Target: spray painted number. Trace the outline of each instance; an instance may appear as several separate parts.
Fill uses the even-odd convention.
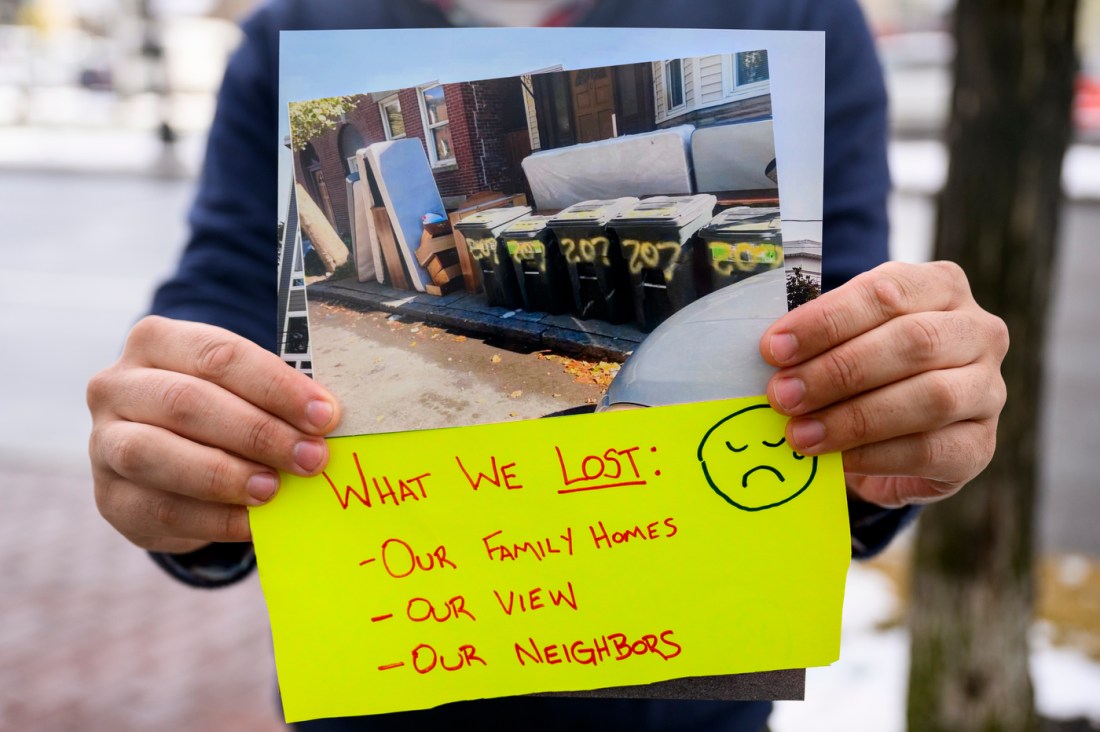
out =
[[[490,259],[494,264],[498,264],[497,241],[495,238],[486,238],[484,239],[467,239],[467,244],[470,251],[477,259]]]
[[[638,274],[644,269],[661,269],[667,281],[671,278],[678,264],[681,250],[680,244],[676,241],[655,243],[628,239],[624,239],[622,243],[624,254],[627,258],[629,271],[633,274]]]
[[[773,244],[754,244],[746,242],[734,244],[711,244],[712,268],[718,273],[725,276],[732,275],[734,271],[751,272],[761,267],[768,268],[776,268],[783,264],[783,255],[782,248]]]
[[[539,242],[509,240],[505,243],[509,254],[515,263],[520,264],[529,263],[533,265],[541,272],[545,272],[547,268],[545,248],[543,244]]]
[[[610,246],[609,238],[600,236],[589,239],[574,240],[567,238],[559,239],[562,251],[568,263],[575,264],[582,262],[593,263],[598,263],[603,266],[611,266],[608,255]]]

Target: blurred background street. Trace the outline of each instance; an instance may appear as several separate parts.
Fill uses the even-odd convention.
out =
[[[115,359],[131,324],[143,314],[155,284],[170,272],[186,236],[186,216],[224,62],[239,36],[232,21],[252,3],[209,0],[56,0],[34,3],[0,0],[0,209],[5,235],[0,240],[0,338],[7,346],[0,374],[0,681],[0,730],[281,730],[263,598],[256,578],[219,592],[194,591],[171,580],[109,527],[95,510],[86,453],[90,421],[83,399],[86,380]],[[1039,619],[1033,630],[1032,670],[1041,714],[1100,729],[1100,484],[1090,466],[1100,448],[1100,249],[1095,244],[1100,225],[1100,2],[1082,2],[1082,70],[1074,109],[1078,136],[1066,159],[1064,181],[1067,192],[1046,357],[1043,412]],[[892,257],[921,262],[930,256],[937,194],[948,164],[940,138],[950,92],[951,39],[945,28],[946,0],[865,0],[881,46],[892,97]],[[908,646],[904,624],[908,537],[901,538],[883,559],[851,569],[841,660],[829,669],[810,670],[806,703],[780,705],[772,730],[903,730]],[[510,349],[477,342],[478,357],[518,358]],[[547,394],[597,395],[598,385],[572,391],[544,384]],[[575,383],[577,372],[555,373],[553,378]]]

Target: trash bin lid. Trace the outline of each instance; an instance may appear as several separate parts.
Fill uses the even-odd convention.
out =
[[[550,222],[550,226],[603,226],[622,211],[627,209],[639,201],[634,197],[623,197],[614,199],[588,200],[571,205],[554,216]]]
[[[780,209],[775,207],[758,208],[741,206],[724,210],[714,217],[699,233],[706,238],[725,240],[735,238],[742,238],[747,235],[773,237],[781,233]]]
[[[689,196],[656,196],[645,199],[636,204],[630,209],[619,214],[609,225],[620,226],[625,224],[666,227],[681,227],[700,218],[709,219],[718,199],[712,194],[698,194]]]
[[[532,209],[527,206],[509,207],[488,209],[468,215],[456,223],[455,227],[464,233],[471,233],[478,234],[484,232],[491,232],[493,236],[499,235],[500,231],[513,221],[530,213]]]
[[[507,226],[500,235],[502,238],[521,239],[527,240],[540,238],[546,230],[553,216],[531,214],[516,220]]]

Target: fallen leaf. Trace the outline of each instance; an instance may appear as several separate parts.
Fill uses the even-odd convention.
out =
[[[465,342],[467,339],[467,337],[463,335],[458,335],[460,336],[456,336],[452,339],[456,342]]]
[[[493,355],[491,358],[491,363],[496,364],[500,363],[502,359],[499,355]]]
[[[510,398],[514,399],[519,398],[523,394],[522,390],[515,390],[510,394]]]

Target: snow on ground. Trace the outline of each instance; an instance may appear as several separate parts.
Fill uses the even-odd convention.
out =
[[[904,732],[909,642],[908,632],[900,626],[881,631],[880,626],[897,616],[897,599],[891,582],[884,574],[866,565],[853,563],[848,575],[842,629],[840,660],[831,667],[808,669],[805,702],[779,702],[769,725],[774,732],[800,732],[813,729],[817,732]],[[1033,636],[1031,665],[1038,709],[1041,715],[1057,719],[1088,718],[1094,723],[1100,723],[1100,663],[1074,649],[1053,647],[1042,624],[1037,624]]]

